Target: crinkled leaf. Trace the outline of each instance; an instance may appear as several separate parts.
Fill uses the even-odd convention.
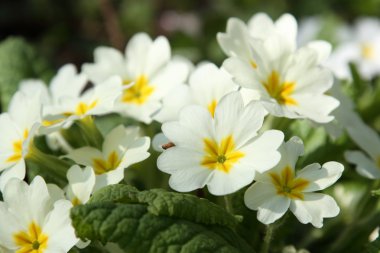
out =
[[[170,192],[160,189],[156,189],[145,191],[139,191],[132,186],[119,184],[120,185],[112,185],[98,191],[90,200],[90,203],[110,201],[122,203],[138,203],[147,205],[148,212],[158,216],[162,215],[167,216],[181,218],[197,222],[197,223],[210,224],[226,226],[233,228],[239,223],[239,217],[232,216],[221,207],[205,199],[199,198],[193,195]]]
[[[243,239],[241,239],[232,227],[237,223],[236,218],[228,213],[222,208],[204,199],[200,199],[192,195],[168,192],[161,190],[139,191],[133,187],[125,185],[113,185],[96,192],[88,204],[74,207],[71,213],[74,227],[78,236],[83,239],[97,240],[103,243],[110,242],[117,243],[125,252],[148,253],[163,252],[161,253],[178,252],[194,253],[201,252],[254,252]]]

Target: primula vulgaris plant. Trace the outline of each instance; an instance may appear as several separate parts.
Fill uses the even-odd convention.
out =
[[[285,14],[274,22],[264,13],[253,15],[247,24],[236,18],[228,19],[226,33],[218,33],[217,39],[227,58],[220,68],[209,61],[195,66],[183,57],[172,56],[168,40],[161,36],[154,39],[143,33],[133,36],[126,47],[124,54],[113,48],[99,46],[94,53],[94,63],[84,63],[80,72],[71,64],[63,65],[47,86],[42,80],[26,79],[21,82],[5,111],[0,116],[0,188],[2,195],[0,206],[0,251],[21,253],[98,252],[296,252],[301,249],[317,252],[377,252],[380,247],[373,232],[380,222],[380,211],[375,191],[380,177],[380,135],[360,118],[369,115],[377,120],[369,121],[378,129],[378,116],[372,106],[379,105],[380,83],[371,83],[371,93],[366,93],[359,73],[364,70],[366,79],[375,72],[375,60],[379,61],[375,38],[359,38],[354,50],[361,46],[363,59],[373,59],[371,66],[361,61],[359,70],[350,62],[354,82],[334,80],[333,72],[341,72],[329,59],[332,48],[329,42],[318,40],[297,46],[297,22],[291,14]],[[366,107],[357,106],[346,93],[360,101],[365,94]],[[371,29],[380,29],[379,23],[371,22]],[[355,166],[357,174],[347,162]],[[7,49],[3,43],[0,52]]]

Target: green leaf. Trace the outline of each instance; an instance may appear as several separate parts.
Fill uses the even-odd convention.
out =
[[[233,228],[237,224],[238,220],[223,209],[205,199],[201,199],[192,195],[168,192],[161,190],[139,191],[134,187],[126,185],[114,185],[102,189],[96,193],[88,204],[74,207],[71,212],[74,227],[78,236],[83,239],[98,240],[103,243],[110,242],[116,243],[126,252],[148,253],[163,252],[191,252],[254,252],[244,240],[240,238]]]
[[[199,198],[193,195],[170,192],[160,189],[155,189],[147,191],[139,191],[132,186],[119,184],[120,185],[112,185],[97,191],[95,195],[91,198],[90,203],[112,201],[122,203],[133,203],[146,204],[149,212],[158,216],[167,216],[186,219],[199,223],[217,225],[226,226],[231,228],[235,228],[239,221],[239,217],[235,217],[226,212],[222,207],[212,203],[206,199]]]
[[[19,83],[22,79],[31,78],[36,78],[47,79],[52,75],[45,61],[40,57],[37,54],[33,47],[31,46],[21,38],[15,37],[10,37],[0,43],[0,102],[2,110],[5,111],[13,94],[18,88]]]

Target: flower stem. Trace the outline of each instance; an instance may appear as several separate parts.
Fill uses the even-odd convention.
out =
[[[28,153],[25,158],[26,162],[28,163],[30,162],[38,166],[38,168],[47,172],[53,176],[59,185],[65,184],[66,180],[66,173],[69,168],[71,164],[69,162],[62,160],[55,156],[47,154],[38,149],[32,139],[29,145],[29,149]]]
[[[228,213],[233,214],[233,207],[232,205],[230,196],[226,195],[224,197],[225,207]]]
[[[88,116],[80,120],[76,121],[76,123],[79,127],[84,138],[88,144],[89,145],[96,148],[100,150],[102,149],[103,139],[103,137],[101,133],[96,126],[94,120],[91,116]]]
[[[274,224],[269,224],[271,225],[267,225],[265,234],[263,244],[261,248],[261,249],[260,253],[267,253],[269,252],[269,248],[273,237],[274,229],[275,229]]]

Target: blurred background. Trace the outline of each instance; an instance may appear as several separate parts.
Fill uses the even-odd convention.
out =
[[[380,0],[359,1],[355,0],[320,0],[316,1],[294,0],[198,0],[184,1],[162,0],[120,0],[116,1],[108,0],[69,0],[61,1],[39,0],[1,0],[0,5],[0,39],[2,40],[10,36],[21,36],[35,47],[38,53],[44,56],[55,69],[64,64],[70,62],[79,66],[84,62],[92,61],[93,49],[100,45],[109,45],[123,50],[128,39],[135,33],[143,31],[155,36],[162,34],[168,37],[175,53],[185,55],[195,62],[207,59],[219,64],[225,58],[216,41],[216,33],[225,30],[226,22],[229,17],[238,17],[246,21],[256,12],[266,12],[275,19],[285,12],[290,12],[300,20],[310,16],[322,16],[324,21],[331,23],[352,22],[357,16],[380,16]],[[332,26],[326,25],[327,30]]]

